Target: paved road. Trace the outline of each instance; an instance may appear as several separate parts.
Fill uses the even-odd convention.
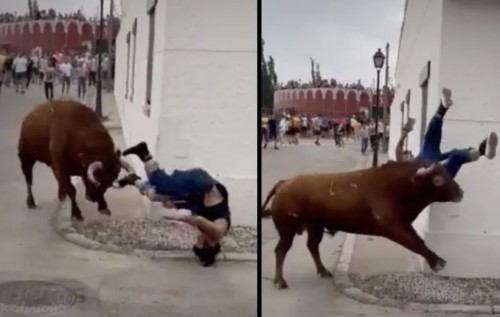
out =
[[[274,248],[277,242],[277,235],[271,220],[265,219],[262,223],[263,240],[262,253],[262,301],[263,305],[262,310],[263,316],[270,317],[333,316],[340,317],[368,316],[372,317],[383,316],[403,317],[438,316],[491,316],[489,315],[447,314],[430,314],[422,312],[406,312],[396,309],[361,304],[356,301],[346,297],[335,289],[332,279],[322,279],[316,275],[314,264],[306,246],[306,234],[295,239],[294,244],[285,261],[284,272],[290,288],[285,290],[276,290],[273,285],[275,259],[274,254]],[[302,172],[344,171],[354,168],[361,158],[357,145],[349,144],[343,149],[339,149],[331,144],[319,147],[306,144],[295,146],[288,146],[279,150],[267,149],[263,151],[262,166],[263,171],[262,182],[262,193],[264,198],[272,186],[277,181]],[[339,234],[332,238],[325,235],[321,247],[323,261],[328,268],[333,270],[345,235]]]
[[[56,208],[56,185],[49,169],[41,165],[35,167],[34,195],[39,206],[38,210],[26,210],[25,205],[25,186],[16,153],[19,127],[23,116],[38,102],[44,100],[39,86],[23,96],[8,89],[3,90],[0,96],[0,202],[0,282],[15,280],[29,280],[56,281],[77,290],[85,296],[85,301],[66,311],[44,316],[98,316],[102,317],[115,316],[125,317],[203,316],[253,317],[257,315],[256,299],[257,293],[256,265],[251,263],[219,263],[216,267],[202,268],[196,262],[187,260],[153,260],[86,250],[64,241],[52,230],[50,222]],[[130,202],[121,199],[110,191],[108,196],[112,210],[116,212],[130,207]],[[84,213],[95,213],[95,206],[84,205]],[[0,316],[18,316],[2,312],[0,304]]]

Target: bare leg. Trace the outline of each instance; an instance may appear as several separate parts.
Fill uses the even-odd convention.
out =
[[[308,235],[307,246],[314,260],[318,275],[324,278],[331,277],[332,275],[325,267],[321,260],[319,249],[319,246],[322,240],[324,232],[324,228],[321,226],[311,226],[307,228]]]

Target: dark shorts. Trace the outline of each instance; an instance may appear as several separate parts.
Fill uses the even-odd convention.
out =
[[[22,80],[26,78],[26,72],[17,73],[16,71],[15,75],[15,79],[18,80]]]
[[[325,127],[321,127],[321,131],[324,132],[328,132],[329,128]]]
[[[228,204],[224,201],[216,205],[208,207],[205,207],[202,211],[198,213],[198,215],[208,220],[213,222],[216,220],[220,219],[224,219],[228,222],[228,226],[227,229],[228,231],[231,225],[231,215]]]
[[[272,129],[269,133],[269,138],[272,139],[277,139],[277,131],[272,131]]]
[[[317,136],[321,135],[321,130],[314,130],[314,135]]]

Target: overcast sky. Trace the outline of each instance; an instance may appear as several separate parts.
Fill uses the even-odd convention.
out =
[[[315,59],[320,65],[320,71],[323,78],[334,78],[341,82],[356,82],[359,78],[365,86],[371,86],[373,80],[376,76],[372,57],[378,48],[384,49],[388,41],[390,45],[390,61],[391,77],[394,72],[401,25],[404,14],[404,0],[262,0],[262,31],[265,42],[264,52],[267,58],[270,54],[275,60],[278,80],[284,83],[292,79],[307,82],[311,81],[309,56]]]
[[[68,13],[75,12],[80,9],[82,10],[84,14],[94,16],[97,8],[98,8],[101,0],[38,0],[38,3],[41,10],[46,9],[53,8],[64,13]],[[27,12],[28,8],[28,0],[0,0],[0,12],[12,12],[16,11],[19,13],[23,13]],[[105,16],[109,11],[109,6],[110,0],[104,0],[105,6]],[[115,3],[119,3],[119,0],[115,0]],[[146,1],[144,0],[136,0],[139,1]]]

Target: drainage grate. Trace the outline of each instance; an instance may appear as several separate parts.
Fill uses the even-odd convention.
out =
[[[35,281],[13,281],[0,284],[0,311],[13,312],[25,314],[38,313],[52,313],[67,309],[74,305],[78,298],[77,294],[73,290],[61,285],[47,282]]]

